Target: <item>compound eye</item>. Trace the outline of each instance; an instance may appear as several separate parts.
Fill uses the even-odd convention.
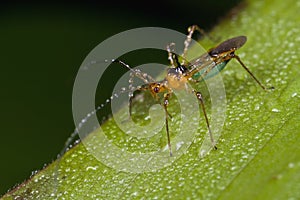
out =
[[[154,87],[154,92],[157,93],[158,93],[160,89],[158,88],[160,87]]]

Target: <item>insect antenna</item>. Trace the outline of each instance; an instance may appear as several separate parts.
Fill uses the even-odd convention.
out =
[[[73,133],[70,136],[65,143],[64,147],[59,154],[57,158],[59,159],[68,149],[81,128],[87,121],[88,119],[94,115],[100,110],[113,100],[114,97],[118,97],[119,95],[124,93],[129,92],[129,97],[132,98],[133,96],[133,91],[137,89],[137,88],[132,85],[134,76],[135,77],[140,78],[146,85],[150,82],[155,82],[155,80],[148,74],[143,72],[139,69],[135,68],[131,68],[129,65],[122,61],[118,59],[110,59],[112,60],[96,61],[92,61],[83,67],[84,70],[88,70],[90,66],[99,63],[108,62],[115,63],[119,63],[120,65],[125,67],[130,70],[130,74],[129,85],[128,89],[124,88],[124,87],[118,92],[114,94],[109,98],[102,104],[98,106],[92,111],[87,114],[86,115],[80,122],[77,126]]]
[[[72,143],[74,139],[79,132],[79,131],[89,119],[93,116],[99,111],[112,101],[114,98],[118,98],[119,95],[125,93],[129,91],[125,89],[127,88],[122,88],[121,91],[118,92],[113,94],[110,98],[106,99],[104,103],[98,106],[92,111],[86,114],[84,118],[81,119],[81,120],[73,132],[69,137],[65,143],[64,147],[58,156],[58,158],[62,156],[68,149]]]
[[[90,66],[94,65],[98,63],[103,63],[107,62],[114,63],[119,63],[120,65],[125,67],[130,70],[130,74],[129,85],[128,90],[124,87],[121,88],[121,90],[115,93],[109,98],[105,100],[106,101],[95,108],[95,109],[85,115],[85,117],[81,119],[81,120],[74,130],[68,138],[65,143],[63,148],[57,156],[57,163],[55,168],[54,177],[55,184],[54,182],[55,194],[57,190],[58,169],[59,169],[60,162],[64,153],[72,147],[72,143],[76,144],[80,142],[78,140],[74,142],[75,137],[78,135],[80,130],[91,117],[97,114],[98,110],[99,111],[111,102],[114,98],[118,98],[118,96],[124,93],[129,93],[129,97],[131,100],[133,96],[133,92],[137,89],[139,89],[139,87],[134,87],[133,84],[133,78],[136,77],[140,79],[146,84],[155,81],[151,76],[146,73],[143,73],[140,69],[132,68],[129,65],[122,61],[117,59],[111,59],[113,60],[96,61],[92,61],[86,65],[82,68],[80,69],[87,70],[88,70]]]
[[[101,61],[97,61],[95,60],[91,61],[81,68],[81,70],[89,70],[90,67],[96,64],[103,63],[118,63],[122,66],[126,68],[131,71],[134,75],[142,80],[146,83],[152,82],[156,82],[155,81],[151,76],[146,73],[144,73],[139,69],[130,67],[130,66],[121,60],[117,59],[109,59],[111,60],[106,59]]]

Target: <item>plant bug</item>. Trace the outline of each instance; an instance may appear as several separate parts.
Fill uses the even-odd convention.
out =
[[[260,82],[235,53],[235,51],[244,45],[247,40],[246,36],[240,36],[229,39],[223,42],[197,58],[188,62],[188,61],[184,59],[191,41],[192,36],[195,31],[198,31],[203,34],[204,32],[197,26],[195,25],[188,28],[188,35],[184,43],[184,50],[181,56],[183,58],[181,62],[179,60],[179,56],[174,53],[171,49],[174,44],[167,45],[168,57],[172,66],[167,69],[167,73],[163,80],[157,81],[149,75],[131,67],[123,61],[116,59],[112,60],[113,63],[118,63],[131,71],[131,77],[129,80],[129,113],[131,114],[133,100],[135,91],[150,91],[153,97],[159,101],[163,108],[165,113],[165,125],[167,137],[167,140],[170,156],[172,156],[172,152],[170,138],[169,123],[169,119],[171,116],[168,111],[169,100],[173,93],[174,89],[180,90],[187,89],[186,85],[189,83],[197,83],[214,76],[222,70],[223,70],[229,61],[233,58],[237,60],[240,64],[258,84],[263,90],[275,89],[273,87],[267,88]],[[192,92],[197,98],[202,110],[210,137],[211,143],[213,148],[217,149],[215,141],[211,130],[202,95],[200,91],[193,90]],[[86,116],[78,126],[78,129],[75,130],[66,143],[66,145],[61,154],[62,155],[70,144],[73,139],[77,134],[79,129],[91,115],[93,115],[102,108],[106,104],[99,106],[93,111],[87,114]],[[131,84],[135,76],[144,82],[144,84],[135,88]],[[105,102],[108,103],[112,98],[112,97]],[[126,91],[124,90],[119,93],[123,93]]]
[[[229,61],[233,58],[237,60],[240,64],[260,86],[264,90],[274,89],[273,87],[267,88],[258,80],[235,53],[235,51],[244,45],[247,39],[246,36],[239,36],[227,40],[218,45],[199,57],[189,62],[184,60],[180,63],[177,55],[171,51],[171,45],[167,46],[167,50],[169,55],[169,59],[171,63],[171,67],[167,69],[167,76],[161,81],[152,81],[136,88],[137,91],[143,91],[148,90],[155,99],[159,99],[158,94],[163,93],[163,98],[159,100],[165,111],[165,123],[168,142],[168,146],[171,157],[172,154],[168,121],[171,116],[168,112],[169,98],[173,93],[173,89],[184,89],[186,84],[190,82],[196,83],[213,76],[223,70]],[[201,106],[209,133],[212,146],[217,149],[209,123],[202,95],[200,91],[193,90],[192,92],[195,94]],[[196,30],[203,32],[198,26],[192,26],[188,28],[189,33],[185,42],[184,41],[185,46],[183,54],[181,56],[184,58],[191,40],[192,34]],[[134,97],[133,93],[131,93],[129,103],[129,109],[131,114],[132,101]],[[123,62],[119,60],[113,60],[133,71],[135,71]]]

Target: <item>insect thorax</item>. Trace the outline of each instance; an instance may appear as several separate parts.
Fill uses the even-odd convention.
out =
[[[168,69],[168,71],[167,75],[165,79],[168,86],[169,87],[175,89],[182,89],[184,88],[186,83],[187,83],[187,79],[185,75],[186,72],[188,71],[186,67],[182,65],[180,65],[175,68],[172,68]]]

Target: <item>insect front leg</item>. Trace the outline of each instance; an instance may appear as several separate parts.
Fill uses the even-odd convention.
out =
[[[132,114],[132,101],[134,97],[134,93],[133,80],[135,76],[134,73],[131,72],[130,75],[129,82],[128,80],[129,84],[128,88],[129,90],[129,95],[128,93],[129,97],[129,118],[131,118]]]
[[[132,89],[129,94],[129,106],[128,104],[129,108],[129,117],[133,116],[132,115],[132,105],[134,98],[135,97],[134,92],[145,91],[149,90],[149,86],[148,84],[144,84],[146,85],[139,86],[134,90],[136,91],[132,91]]]
[[[167,110],[167,108],[169,104],[169,98],[171,94],[172,93],[166,93],[164,96],[164,100],[163,105],[165,112],[165,118],[166,130],[168,143],[169,153],[170,151],[170,156],[172,156],[172,152],[170,140],[169,128],[168,123],[169,114]]]
[[[122,66],[123,66],[131,71],[132,74],[136,77],[140,79],[145,83],[149,83],[149,81],[155,81],[152,76],[148,75],[147,73],[143,73],[140,69],[135,69],[130,67],[129,65],[122,61],[117,59],[112,60],[112,63],[118,63]]]
[[[202,94],[201,93],[194,90],[193,92],[194,92],[201,106],[206,122],[207,127],[209,132],[211,143],[214,149],[217,149],[213,136],[212,131],[211,131],[208,119],[205,108],[204,102],[202,96]]]
[[[137,91],[144,91],[149,89],[149,85],[148,84],[150,81],[153,82],[155,81],[153,77],[148,74],[143,72],[139,69],[135,69],[130,66],[124,62],[120,60],[114,58],[113,63],[118,63],[126,68],[130,70],[130,77],[128,81],[129,85],[128,84],[129,96],[129,114],[128,119],[130,119],[132,115],[132,105],[134,97],[134,92]],[[136,87],[133,85],[134,81],[134,78],[138,78],[142,80],[145,84],[145,85],[140,86]]]

